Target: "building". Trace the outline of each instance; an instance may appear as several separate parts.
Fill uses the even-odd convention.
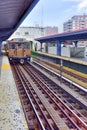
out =
[[[46,28],[45,26],[45,36],[48,36],[58,34],[58,27],[54,26],[54,27],[47,26]]]
[[[10,39],[17,38],[26,38],[26,39],[34,42],[34,46],[36,46],[34,48],[37,46],[38,51],[40,48],[40,44],[36,41],[33,39],[40,37],[48,36],[49,35],[53,35],[58,33],[58,27],[49,27],[51,26],[47,27],[39,27],[39,24],[38,26],[32,27],[19,27],[13,34],[10,38]]]
[[[33,27],[19,27],[13,34],[10,38],[10,39],[17,38],[24,38],[30,41],[33,41],[34,45],[33,43],[33,49],[35,49],[35,47],[38,49],[40,48],[40,44],[36,41],[34,39],[36,38],[45,36],[44,32],[45,34],[44,28],[37,26]],[[38,43],[39,44],[37,44],[37,43]],[[36,46],[37,45],[37,48]]]
[[[44,36],[45,35],[44,32],[44,28],[38,27],[19,27],[13,34],[10,38],[10,39],[15,38],[26,38],[28,40],[32,40],[32,42],[35,38]]]
[[[19,27],[13,34],[10,38],[10,39],[15,38],[26,38],[28,40],[34,40],[36,38],[45,36],[57,34],[58,32],[58,27],[53,27],[47,26],[49,27],[42,27],[37,26],[33,27]]]
[[[67,23],[66,21],[63,25],[63,31],[66,32],[70,32],[72,29],[72,21],[70,20],[69,19]]]
[[[85,15],[76,15],[71,18],[71,19],[66,22],[64,22],[63,27],[63,31],[65,32],[69,32],[82,29],[87,29],[87,15],[83,14]],[[80,46],[87,46],[87,41],[79,41],[78,44]]]
[[[75,43],[71,41],[66,41],[62,44],[65,44],[62,46],[61,44],[61,56],[72,57],[77,57],[82,58],[86,56],[87,55],[87,51],[85,46],[87,46],[87,41],[78,41],[78,45],[79,46],[75,47]],[[73,31],[87,28],[87,15],[83,14],[85,15],[76,15],[74,16],[69,20],[63,24],[63,28],[64,32],[69,32]],[[48,48],[48,53],[53,54],[57,54],[57,45],[54,43],[49,43]]]
[[[64,22],[63,26],[63,30],[64,32],[68,32],[76,30],[78,30],[82,29],[87,28],[87,15],[83,14],[85,15],[76,15],[71,18],[71,19],[66,22]]]

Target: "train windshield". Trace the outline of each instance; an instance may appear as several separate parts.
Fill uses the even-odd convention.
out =
[[[17,45],[18,45],[18,49],[22,48],[21,47],[22,43],[18,42]]]
[[[15,44],[13,43],[11,44],[10,45],[10,49],[15,49]]]
[[[29,43],[25,43],[24,45],[24,49],[29,49],[30,47]]]

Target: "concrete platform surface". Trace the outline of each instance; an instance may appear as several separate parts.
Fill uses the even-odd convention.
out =
[[[9,63],[8,58],[5,56],[3,56],[2,61],[1,71],[0,84],[0,130],[28,130],[27,124],[24,116],[22,108],[18,94],[15,83],[13,77],[11,69]]]
[[[1,72],[2,60],[2,56],[0,56],[0,74],[1,76]]]

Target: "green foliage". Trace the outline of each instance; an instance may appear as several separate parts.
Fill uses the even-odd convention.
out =
[[[31,56],[36,56],[37,58],[38,54],[38,53],[34,51],[31,51]]]

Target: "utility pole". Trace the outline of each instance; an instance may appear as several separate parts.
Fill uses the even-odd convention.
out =
[[[43,36],[43,16],[44,18],[43,11],[43,4],[41,7],[41,36]]]
[[[62,82],[62,74],[63,64],[63,60],[61,58],[60,65],[60,85]]]

